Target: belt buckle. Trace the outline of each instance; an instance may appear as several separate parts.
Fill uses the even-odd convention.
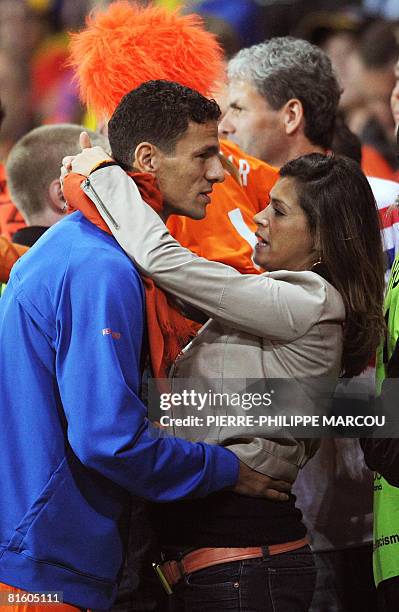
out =
[[[152,566],[162,585],[167,594],[170,595],[174,592],[173,591],[162,569],[161,564],[157,563],[152,563]]]

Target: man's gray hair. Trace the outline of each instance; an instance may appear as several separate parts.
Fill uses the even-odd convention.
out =
[[[305,134],[312,144],[326,148],[330,147],[333,135],[336,114],[341,91],[328,56],[319,48],[304,40],[288,37],[277,37],[242,50],[229,61],[228,68],[228,79],[249,81],[266,100],[273,109],[278,110],[289,100],[295,98],[300,100],[304,109],[305,125]]]

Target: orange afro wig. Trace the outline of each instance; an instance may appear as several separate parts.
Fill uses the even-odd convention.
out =
[[[214,36],[203,29],[201,17],[194,15],[181,16],[178,12],[170,12],[160,7],[151,7],[143,8],[125,1],[112,3],[105,11],[91,14],[87,20],[87,27],[82,31],[71,35],[70,49],[71,53],[70,64],[75,70],[82,101],[100,118],[109,118],[124,95],[144,82],[153,79],[164,79],[174,81],[197,90],[204,95],[209,95],[215,83],[223,78],[224,67],[222,50]]]

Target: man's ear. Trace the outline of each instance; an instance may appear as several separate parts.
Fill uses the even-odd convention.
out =
[[[146,142],[142,142],[136,147],[133,164],[132,164],[135,168],[141,172],[156,173],[159,168],[159,165],[161,154],[160,150],[154,145],[150,143]]]
[[[304,117],[304,113],[302,104],[300,100],[294,98],[287,101],[283,109],[283,118],[285,131],[286,135],[290,135],[294,133],[303,125]]]
[[[49,201],[51,207],[53,211],[60,215],[65,213],[66,209],[66,203],[63,194],[60,181],[58,178],[53,180],[50,184],[48,189]]]

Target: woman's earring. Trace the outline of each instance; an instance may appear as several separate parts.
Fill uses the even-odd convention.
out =
[[[319,259],[311,266],[310,270],[312,271],[322,264],[323,263],[321,259]]]

